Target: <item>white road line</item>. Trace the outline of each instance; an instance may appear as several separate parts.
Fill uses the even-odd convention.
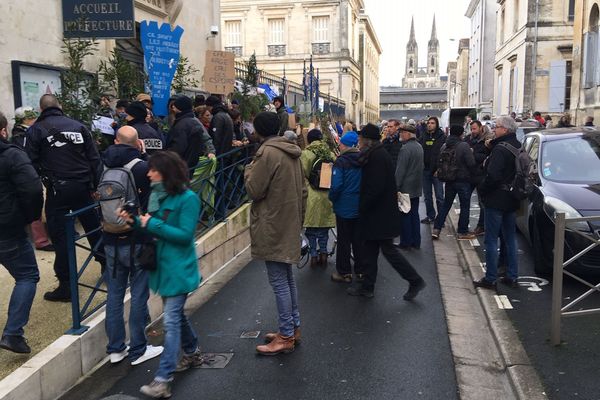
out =
[[[486,271],[486,263],[484,262],[480,262],[480,266],[483,272],[485,273]]]
[[[471,245],[474,247],[479,247],[480,245],[480,243],[477,238],[470,240]]]
[[[506,295],[494,295],[494,297],[499,308],[500,309],[513,309],[513,307],[510,301]]]

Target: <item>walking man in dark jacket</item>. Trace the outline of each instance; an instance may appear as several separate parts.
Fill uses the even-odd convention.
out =
[[[206,104],[213,116],[210,124],[209,133],[213,140],[214,146],[216,151],[216,155],[224,154],[231,151],[234,135],[233,121],[230,116],[226,107],[217,96],[211,96],[206,99]]]
[[[145,152],[150,155],[157,151],[163,150],[164,146],[164,141],[162,135],[155,129],[146,122],[148,115],[148,110],[143,102],[136,101],[129,104],[125,109],[127,125],[131,126],[136,130],[138,138],[143,141]]]
[[[393,167],[393,171],[396,171],[396,167],[398,158],[402,145],[400,137],[400,122],[394,119],[390,119],[387,126],[384,134],[385,136],[382,142],[383,146],[390,156],[392,160]]]
[[[456,171],[456,179],[445,181],[445,196],[443,205],[441,210],[437,215],[432,232],[432,239],[438,239],[447,216],[452,207],[456,194],[459,198],[460,210],[457,233],[458,240],[471,240],[476,236],[469,232],[470,200],[472,192],[472,187],[470,181],[470,170],[475,167],[475,162],[472,151],[467,143],[462,141],[462,137],[465,129],[459,125],[452,125],[450,129],[450,134],[440,152],[454,152],[455,158],[450,160],[456,164],[452,166]]]
[[[31,349],[25,341],[23,328],[28,322],[31,308],[39,279],[39,272],[32,246],[27,237],[25,227],[32,222],[40,218],[43,202],[41,181],[25,152],[14,145],[7,143],[7,118],[0,112],[0,262],[8,271],[15,281],[8,308],[8,317],[0,342],[0,348],[17,353],[30,353]],[[9,282],[4,282],[6,288]]]
[[[482,197],[478,188],[485,176],[485,173],[483,167],[483,163],[488,156],[489,156],[490,150],[485,144],[486,140],[491,139],[492,135],[487,135],[480,121],[473,120],[470,127],[471,134],[468,139],[468,143],[472,150],[476,165],[470,170],[471,176],[471,181],[473,188],[477,190],[478,201],[480,210],[477,225],[473,233],[476,235],[482,235],[484,232],[484,217],[485,213],[483,204],[481,200]]]
[[[128,357],[134,366],[162,354],[163,347],[148,345],[145,333],[146,320],[148,313],[147,302],[149,297],[148,272],[142,268],[137,261],[137,256],[142,249],[142,243],[148,239],[137,231],[133,230],[117,234],[104,231],[103,235],[106,258],[106,266],[104,277],[107,288],[106,321],[105,325],[108,338],[107,352],[111,363],[117,363]],[[138,194],[140,212],[145,215],[150,191],[150,181],[148,177],[148,163],[144,160],[141,152],[142,144],[135,129],[130,126],[124,126],[117,131],[114,145],[109,146],[103,154],[103,162],[107,168],[125,168],[131,171]],[[125,326],[123,316],[124,310],[123,301],[129,281],[131,300],[130,306],[129,325],[130,343],[128,348],[125,343]]]
[[[425,282],[393,243],[393,239],[400,234],[400,213],[397,202],[397,190],[391,158],[380,143],[379,127],[369,123],[360,132],[360,142],[362,171],[359,206],[359,229],[363,245],[361,260],[364,264],[364,281],[360,284],[355,285],[347,289],[349,295],[356,296],[373,297],[378,268],[378,257],[380,248],[385,257],[392,266],[403,278],[409,282],[409,289],[404,295],[404,300],[411,301],[426,286]]]
[[[278,96],[273,99],[273,104],[276,109],[279,121],[279,128],[278,135],[283,137],[284,132],[288,130],[289,120],[289,115],[286,110],[285,103],[283,96]]]
[[[441,211],[444,198],[443,186],[442,183],[434,174],[440,150],[445,141],[445,136],[443,132],[439,127],[439,122],[437,117],[430,117],[427,121],[427,130],[421,136],[420,142],[423,148],[424,154],[423,187],[424,196],[426,208],[426,217],[420,222],[427,224],[434,222],[436,215],[436,209],[438,214]],[[434,209],[433,199],[433,193],[435,191],[436,208]]]
[[[403,144],[399,153],[395,174],[397,187],[397,191],[409,195],[411,208],[407,214],[402,214],[401,221],[402,225],[400,247],[404,249],[419,249],[421,244],[420,226],[419,217],[419,199],[422,194],[423,176],[423,150],[416,138],[416,128],[411,125],[404,125],[400,130],[400,134]]]
[[[95,143],[88,129],[82,124],[64,115],[58,101],[55,96],[47,94],[41,97],[40,102],[41,114],[36,123],[29,129],[26,150],[34,166],[38,170],[47,190],[47,195],[45,211],[48,230],[56,252],[54,269],[60,285],[55,290],[45,293],[44,300],[69,302],[71,298],[67,243],[65,229],[66,221],[65,216],[68,212],[78,210],[93,204],[92,194],[97,186],[103,169]],[[95,210],[91,209],[78,217],[86,233],[99,228],[99,219]],[[101,236],[99,232],[88,235],[88,241],[93,249]],[[102,261],[99,256],[95,259]]]
[[[352,283],[351,252],[354,257],[354,274],[360,280],[363,276],[363,266],[361,262],[361,244],[358,226],[358,211],[362,171],[359,161],[360,152],[357,147],[358,141],[358,136],[356,132],[351,131],[344,134],[340,140],[340,155],[333,164],[332,180],[328,196],[332,203],[334,212],[336,216],[337,241],[336,271],[330,276],[333,282]]]
[[[516,137],[516,123],[509,117],[503,116],[496,119],[496,137],[491,143],[491,153],[485,165],[486,173],[484,180],[480,186],[480,190],[485,208],[485,243],[486,273],[484,277],[474,283],[475,287],[480,287],[488,289],[496,289],[498,262],[498,240],[501,232],[505,242],[507,268],[506,276],[500,281],[512,287],[517,287],[518,269],[516,237],[516,211],[519,207],[519,201],[512,196],[509,189],[516,172],[514,155],[500,144],[504,142],[518,149],[522,146]]]

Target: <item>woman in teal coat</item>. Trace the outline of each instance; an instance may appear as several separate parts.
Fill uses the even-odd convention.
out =
[[[159,367],[152,382],[141,387],[140,392],[154,398],[167,398],[171,396],[171,383],[173,379],[173,373],[200,366],[202,362],[197,336],[184,314],[184,306],[188,294],[198,288],[201,278],[199,273],[195,245],[195,231],[200,212],[200,202],[198,196],[188,188],[189,176],[186,165],[176,153],[169,151],[161,151],[150,156],[148,177],[151,181],[152,191],[149,199],[148,213],[135,218],[124,212],[120,215],[133,224],[136,229],[144,231],[156,239],[156,270],[150,271],[149,288],[162,297],[164,305],[164,350],[161,356]],[[179,352],[183,348],[183,356],[178,363]]]

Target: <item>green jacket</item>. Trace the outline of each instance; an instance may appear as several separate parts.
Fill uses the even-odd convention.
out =
[[[316,190],[307,182],[313,165],[317,158],[315,151],[320,152],[329,152],[331,160],[336,158],[324,142],[317,140],[308,145],[306,149],[302,151],[301,158],[300,156],[305,180],[305,185],[308,189],[308,195],[304,222],[303,227],[322,228],[326,228],[335,227],[335,216],[333,212],[332,204],[328,197],[329,190]]]
[[[197,257],[195,249],[195,233],[200,211],[200,202],[198,196],[189,189],[180,194],[167,196],[160,204],[160,208],[148,222],[146,228],[141,228],[136,217],[136,228],[147,232],[158,239],[156,248],[157,268],[149,273],[149,286],[151,290],[163,297],[171,297],[189,293],[198,288],[201,278],[199,271]],[[162,219],[166,210],[170,210],[166,222]]]

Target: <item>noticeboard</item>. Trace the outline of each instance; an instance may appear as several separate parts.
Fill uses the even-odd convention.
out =
[[[230,52],[206,50],[206,62],[204,72],[204,89],[208,92],[218,94],[228,94],[233,92],[235,84],[235,67],[234,63],[235,57],[234,53]]]
[[[101,0],[62,0],[63,20],[63,34],[65,38],[102,38],[106,39],[111,38],[135,38],[134,0],[115,0],[111,1]]]

